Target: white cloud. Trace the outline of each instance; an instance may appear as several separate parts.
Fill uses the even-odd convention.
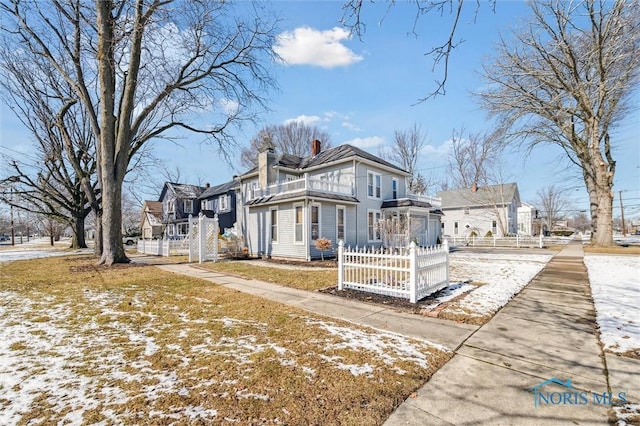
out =
[[[289,124],[293,122],[299,122],[309,126],[313,125],[321,120],[321,117],[314,115],[310,116],[306,115],[300,115],[300,116],[293,118],[285,120],[284,123],[285,125]]]
[[[451,149],[452,145],[452,140],[448,139],[439,146],[430,145],[430,144],[426,145],[420,152],[423,156],[427,157],[427,159],[445,159],[449,153]]]
[[[287,31],[278,35],[276,43],[273,48],[287,65],[311,65],[326,68],[332,68],[350,65],[363,59],[362,55],[357,55],[341,43],[350,38],[349,32],[343,28],[335,27],[331,30],[321,31],[308,27],[299,27],[292,31]]]
[[[365,150],[378,147],[384,144],[384,138],[377,136],[371,136],[373,137],[360,138],[356,138],[345,142],[345,144],[349,144]]]
[[[355,132],[360,132],[361,130],[361,128],[347,121],[345,121],[342,123],[342,127]]]
[[[226,115],[231,116],[237,114],[240,105],[237,101],[229,99],[223,99],[218,102]]]

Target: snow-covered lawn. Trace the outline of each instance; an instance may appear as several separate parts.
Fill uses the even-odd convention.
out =
[[[27,268],[4,264],[0,290],[0,424],[291,424],[318,424],[327,419],[346,424],[380,424],[397,402],[405,399],[451,356],[446,349],[428,342],[315,317],[298,310],[194,280],[165,273],[151,267],[131,266],[113,270],[96,268],[89,260],[70,258],[62,262],[47,258],[30,263]],[[27,276],[18,283],[7,277],[22,270]]]
[[[462,293],[467,292],[463,297],[444,308],[440,314],[444,318],[461,319],[473,322],[486,320],[509,301],[516,294],[529,283],[534,276],[548,263],[552,256],[544,254],[526,254],[515,251],[507,254],[489,253],[455,252],[450,255],[450,282]],[[460,283],[471,283],[461,287]]]
[[[585,254],[584,262],[587,267],[602,341],[607,351],[623,353],[633,351],[640,356],[640,256],[600,255]]]

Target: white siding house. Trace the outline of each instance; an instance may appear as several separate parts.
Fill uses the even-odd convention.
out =
[[[522,202],[520,208],[519,206],[517,210],[518,234],[521,235],[531,236],[534,235],[534,227],[533,225],[537,210],[534,206],[524,202]]]
[[[443,228],[442,234],[458,237],[467,237],[472,235],[483,237],[487,235],[502,236],[518,233],[517,210],[521,204],[519,193],[516,182],[482,187],[473,186],[469,188],[439,192],[437,196],[441,199],[444,216],[442,224]]]
[[[406,193],[405,180],[409,174],[398,167],[349,144],[321,151],[319,141],[313,141],[311,155],[303,158],[286,154],[278,155],[268,150],[259,153],[258,167],[238,177],[241,185],[238,214],[238,222],[251,255],[302,259],[309,260],[322,257],[315,247],[316,240],[323,237],[332,241],[335,250],[340,239],[347,245],[356,246],[372,245],[381,246],[387,234],[380,222],[385,218],[414,223],[411,237],[425,245],[435,245],[439,238],[441,213],[435,199],[421,199]]]

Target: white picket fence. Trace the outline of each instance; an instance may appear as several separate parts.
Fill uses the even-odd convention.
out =
[[[138,253],[162,256],[166,256],[187,255],[189,252],[189,243],[188,239],[174,240],[149,240],[139,239],[137,245],[137,251]]]
[[[408,299],[413,303],[449,285],[449,248],[446,241],[442,246],[429,248],[419,248],[412,242],[408,249],[345,248],[342,240],[338,245],[338,290],[350,289]]]
[[[542,236],[533,237],[533,236],[493,237],[457,236],[448,237],[452,246],[486,247],[508,247],[523,248],[527,247],[536,248],[534,247],[541,248],[544,246],[544,240]]]

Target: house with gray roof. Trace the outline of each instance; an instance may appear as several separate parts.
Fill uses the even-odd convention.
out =
[[[409,238],[423,245],[435,245],[440,235],[440,218],[442,214],[437,199],[417,196],[407,192],[406,180],[409,175],[406,171],[387,161],[351,145],[342,145],[322,151],[320,141],[314,140],[311,145],[310,155],[306,157],[275,153],[268,149],[259,153],[257,166],[237,178],[240,184],[238,224],[250,253],[256,255],[309,260],[322,257],[315,245],[317,238],[328,238],[336,249],[338,240],[343,240],[347,246],[376,246],[407,243]],[[399,239],[393,236],[393,229],[399,229],[404,223],[410,232]],[[384,222],[398,226],[383,226]]]
[[[169,182],[165,182],[161,191],[158,201],[162,203],[162,221],[165,228],[165,238],[185,238],[188,234],[188,221],[189,215],[197,216],[200,211],[200,206],[199,197],[208,187],[208,185],[204,187],[194,185]]]
[[[219,229],[223,233],[225,229],[234,227],[237,219],[237,193],[240,187],[239,182],[235,179],[228,182],[205,189],[199,197],[200,203],[200,211],[206,216],[211,218],[218,214]]]
[[[441,207],[445,217],[442,222],[443,234],[458,238],[474,236],[481,237],[489,235],[498,236],[515,235],[518,231],[518,219],[517,210],[521,205],[519,191],[516,183],[508,183],[495,185],[479,186],[475,184],[470,188],[442,191],[436,195],[441,199]]]

